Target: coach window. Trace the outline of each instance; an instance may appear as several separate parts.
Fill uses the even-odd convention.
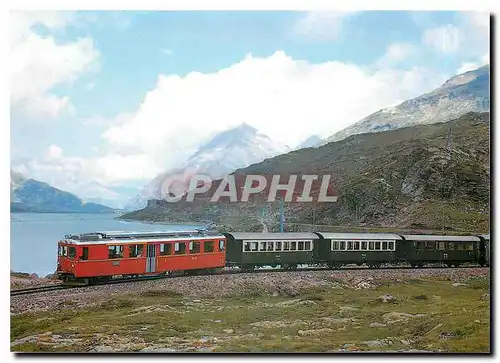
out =
[[[68,250],[67,246],[63,246],[63,256],[68,256]]]
[[[454,250],[455,248],[455,243],[453,242],[448,242],[448,249],[450,250]]]
[[[333,241],[332,239],[331,244],[331,250],[338,250],[339,248],[339,242],[337,241]]]
[[[375,243],[375,250],[380,250],[381,248],[381,242],[377,241]]]
[[[353,248],[353,243],[352,241],[348,241],[347,244],[347,250],[352,250]]]
[[[305,247],[304,247],[306,251],[310,251],[311,249],[311,241],[305,241]]]
[[[346,241],[340,241],[339,250],[346,250]]]
[[[292,251],[296,251],[297,249],[297,243],[296,241],[292,241],[291,243],[290,241],[290,250]]]
[[[369,241],[368,246],[369,244],[369,250],[374,250],[375,248],[374,241]]]
[[[392,242],[388,242],[388,246],[389,250],[393,251],[394,249],[394,242],[390,241]]]
[[[466,244],[466,250],[472,251],[473,249],[474,251],[474,244],[470,242]]]
[[[190,248],[189,253],[192,254],[196,254],[200,253],[201,247],[201,242],[190,242]]]
[[[260,246],[259,251],[266,251],[266,249],[267,243],[265,242],[260,242]]]
[[[225,249],[225,241],[223,240],[219,240],[219,251],[224,251]]]
[[[76,248],[74,247],[69,247],[68,251],[68,255],[70,258],[74,258],[76,255]]]
[[[142,257],[143,251],[143,245],[130,245],[129,248],[129,257]]]
[[[360,243],[359,241],[355,241],[354,244],[354,250],[359,250],[360,248]]]
[[[435,250],[436,248],[436,246],[435,241],[427,241],[426,244],[426,249],[429,250]]]
[[[185,254],[186,252],[186,243],[182,242],[180,243],[175,243],[174,246],[174,254],[176,255]]]
[[[282,243],[281,241],[277,241],[276,243],[275,241],[275,251],[281,251],[282,247]]]
[[[438,242],[438,249],[440,250],[444,250],[446,249],[445,242]]]
[[[160,244],[160,255],[170,255],[171,253],[172,248],[172,244],[168,243],[166,244]]]
[[[387,250],[388,244],[387,242],[382,242],[382,250]]]
[[[267,242],[267,251],[273,251],[274,249],[274,242]]]
[[[214,241],[204,241],[204,253],[210,253],[214,252]],[[248,242],[247,241],[248,245],[248,251],[250,251],[250,243]]]
[[[251,247],[250,242],[245,242],[244,245],[244,250],[245,252],[249,252]],[[206,242],[205,243],[206,245]]]
[[[290,249],[290,242],[286,241],[284,242],[283,243],[283,251],[289,251]]]
[[[303,251],[304,249],[304,241],[298,241],[298,250]]]
[[[111,259],[119,258],[123,258],[123,246],[121,245],[116,245],[112,246],[108,246],[108,258]]]
[[[367,250],[367,242],[361,242],[361,250]]]
[[[257,250],[258,252],[258,242],[252,242],[252,251],[256,252]]]

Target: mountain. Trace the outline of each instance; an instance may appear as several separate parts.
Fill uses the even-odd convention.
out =
[[[71,193],[60,190],[40,181],[25,178],[22,174],[11,171],[11,212],[42,212],[65,213],[108,213],[113,212],[113,209],[96,203],[86,203]]]
[[[315,148],[307,148],[274,157],[235,172],[236,190],[240,189],[245,175],[261,175],[280,174],[284,183],[289,175],[331,175],[331,187],[338,199],[335,203],[287,203],[285,208],[286,230],[325,230],[360,229],[368,227],[425,231],[448,230],[486,233],[489,229],[490,197],[490,113],[468,113],[450,122],[408,127],[382,132],[356,135]],[[221,230],[260,231],[264,222],[270,231],[278,231],[279,203],[266,203],[265,194],[246,203],[209,203],[205,195],[191,203],[183,201],[167,204],[161,201],[149,204],[145,209],[124,215],[123,219],[136,219],[158,221],[216,223]],[[319,189],[312,188],[314,196]],[[213,183],[212,190],[217,188],[217,183]]]
[[[322,138],[317,135],[312,135],[302,142],[296,149],[299,149],[312,147],[316,147],[322,143]]]
[[[161,194],[161,186],[164,180],[170,176],[177,174],[204,174],[208,175],[213,179],[221,178],[239,168],[243,168],[271,157],[291,151],[289,147],[274,141],[251,126],[245,123],[235,127],[224,131],[217,134],[207,142],[201,145],[197,151],[179,168],[174,170],[169,170],[155,177],[143,190],[140,195],[133,199],[126,208],[132,210],[144,208],[147,203],[147,199],[154,198],[158,198]]]
[[[469,112],[488,112],[490,107],[490,68],[488,64],[477,69],[455,76],[448,80],[440,87],[431,92],[406,101],[396,106],[380,110],[324,140],[323,144],[344,139],[350,135],[384,131],[423,124],[428,124],[448,121],[461,116]]]

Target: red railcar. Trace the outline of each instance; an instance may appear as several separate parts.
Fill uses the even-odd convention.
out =
[[[75,280],[85,282],[102,279],[106,279],[116,276],[130,276],[163,274],[188,271],[203,270],[211,270],[225,266],[225,258],[226,240],[224,236],[218,233],[212,234],[199,229],[194,231],[142,232],[99,232],[76,235],[68,235],[58,243],[58,256],[57,273],[59,277],[66,281]]]

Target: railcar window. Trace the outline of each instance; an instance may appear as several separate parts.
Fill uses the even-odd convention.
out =
[[[361,242],[361,250],[367,250],[367,242]]]
[[[460,250],[464,250],[464,246],[465,247],[463,243],[457,243],[457,250],[462,251]]]
[[[311,241],[306,241],[305,244],[305,249],[306,251],[310,251],[311,249]]]
[[[387,242],[382,242],[382,250],[387,250],[387,244],[388,246]]]
[[[374,241],[370,241],[369,244],[369,250],[373,250],[375,249],[374,244],[375,244]]]
[[[282,242],[276,242],[275,245],[275,251],[281,251],[282,247]]]
[[[185,254],[186,252],[186,243],[184,242],[180,242],[182,243],[175,243],[174,246],[174,254],[176,255]]]
[[[74,247],[69,247],[68,251],[68,255],[70,258],[74,258],[76,255],[76,248]]]
[[[467,243],[466,246],[466,250],[472,251],[473,249],[474,251],[474,244],[472,243]]]
[[[108,258],[111,259],[119,258],[123,258],[123,245],[115,245],[113,246],[108,246]]]
[[[292,241],[291,243],[290,241],[290,249],[291,251],[295,251],[297,250],[296,245],[296,241]]]
[[[454,250],[455,248],[455,242],[448,242],[448,249],[450,250]]]
[[[249,242],[245,242],[244,245],[244,251],[247,252],[251,250],[251,243]]]
[[[347,249],[346,248],[346,242],[344,241],[340,241],[340,248],[338,249],[343,250]]]
[[[352,241],[348,241],[347,244],[347,250],[353,250],[353,243]]]
[[[273,251],[274,249],[274,242],[267,242],[267,251]]]
[[[298,241],[297,249],[300,251],[303,251],[304,249],[304,241]]]
[[[252,242],[252,251],[258,251],[258,242]]]
[[[172,250],[172,244],[168,243],[166,244],[160,244],[160,255],[170,255]]]
[[[142,257],[143,253],[143,245],[130,245],[129,248],[129,257]]]
[[[260,242],[260,247],[259,251],[266,251],[266,242]]]
[[[289,251],[290,249],[290,242],[286,241],[284,241],[283,244],[283,251]]]
[[[354,243],[354,250],[359,250],[360,248],[360,243],[361,242],[357,241],[355,242]]]
[[[225,241],[223,240],[219,240],[219,251],[224,251],[225,249]]]
[[[438,249],[440,250],[444,250],[446,249],[445,242],[438,242]]]
[[[436,246],[435,241],[427,241],[426,244],[426,249],[428,250],[432,250],[436,249]]]
[[[190,254],[196,254],[200,253],[201,247],[201,242],[190,242],[190,251],[189,249]]]
[[[210,253],[214,252],[214,241],[204,241],[204,253]],[[248,242],[245,243],[248,244],[248,250],[246,248],[246,244],[245,247],[245,251],[251,251],[250,250],[250,243]]]
[[[377,241],[376,243],[375,241],[375,250],[380,250],[381,248],[381,242]]]
[[[393,243],[392,241],[388,243],[388,246],[389,250],[392,250],[390,251],[394,250],[394,241]]]
[[[81,260],[88,260],[88,247],[83,247],[82,249],[82,253]]]
[[[338,250],[339,248],[339,241],[332,241],[332,250]]]
[[[67,246],[63,246],[63,256],[67,256],[68,255]]]
[[[62,246],[58,246],[58,255],[61,256],[63,255],[63,250]]]

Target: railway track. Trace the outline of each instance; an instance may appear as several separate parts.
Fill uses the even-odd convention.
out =
[[[96,286],[145,281],[172,278],[195,276],[226,275],[245,273],[273,273],[289,272],[312,271],[353,271],[366,270],[370,271],[391,270],[441,269],[445,270],[450,269],[449,267],[437,266],[424,266],[420,268],[416,268],[409,266],[388,266],[376,269],[371,269],[366,266],[359,267],[357,266],[345,266],[345,267],[334,269],[323,267],[310,267],[294,269],[256,269],[252,271],[242,271],[238,269],[234,269],[213,273],[205,273],[189,274],[169,276],[161,276],[157,275],[153,276],[141,276],[133,278],[121,278],[105,282],[88,285],[73,286],[69,285],[50,285],[31,288],[19,289],[11,290],[11,296],[25,295],[51,291],[75,288],[86,288]],[[477,265],[465,265],[458,268],[490,268]]]

